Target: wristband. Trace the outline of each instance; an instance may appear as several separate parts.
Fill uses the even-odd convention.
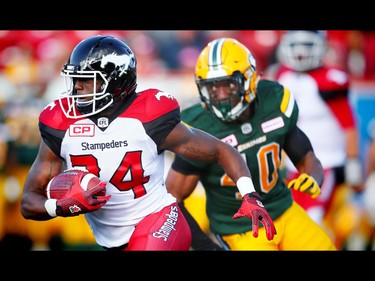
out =
[[[49,199],[47,200],[46,200],[44,205],[46,210],[51,217],[55,217],[57,216],[56,211],[56,204],[57,200],[55,199]]]
[[[251,178],[249,177],[243,177],[239,178],[236,184],[238,189],[239,190],[242,197],[246,194],[253,192],[255,192],[255,189]]]

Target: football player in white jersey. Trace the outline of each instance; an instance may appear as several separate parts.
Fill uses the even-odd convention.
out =
[[[39,127],[42,138],[38,154],[28,174],[24,187],[21,206],[21,212],[26,219],[39,220],[48,220],[58,216],[66,217],[84,214],[98,244],[109,250],[189,250],[191,242],[191,231],[177,203],[176,198],[167,192],[164,181],[164,152],[168,150],[192,159],[217,162],[236,183],[243,198],[243,203],[234,217],[249,217],[256,231],[261,222],[265,226],[267,239],[272,240],[276,232],[273,222],[262,205],[254,188],[250,173],[245,162],[237,150],[202,131],[188,127],[181,122],[179,104],[172,94],[153,89],[136,92],[137,83],[136,59],[132,50],[122,41],[114,37],[97,35],[81,41],[73,50],[61,73],[65,78],[69,89],[54,101],[44,108],[39,117]],[[96,188],[76,194],[67,193],[62,199],[47,199],[45,192],[46,187],[52,178],[63,170],[73,168],[85,169],[97,176],[107,184],[102,188]]]
[[[282,37],[277,52],[278,63],[270,66],[263,77],[275,80],[289,88],[294,95],[300,110],[298,125],[310,139],[315,153],[323,165],[325,172],[325,179],[321,187],[321,194],[318,198],[314,199],[292,189],[294,199],[305,208],[311,217],[318,223],[327,227],[329,232],[335,237],[337,248],[342,248],[345,237],[353,226],[347,219],[345,225],[336,228],[346,230],[335,233],[335,227],[328,224],[328,210],[336,204],[335,198],[346,198],[351,191],[347,186],[351,186],[357,191],[362,189],[363,178],[362,164],[359,157],[359,140],[354,112],[349,101],[350,82],[348,73],[344,71],[324,64],[327,47],[326,31],[309,30],[294,30],[286,32]],[[287,157],[285,162],[289,181],[297,177],[298,173],[290,160]]]

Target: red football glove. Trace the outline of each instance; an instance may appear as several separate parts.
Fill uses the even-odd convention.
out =
[[[277,232],[272,220],[269,215],[267,211],[264,207],[262,202],[260,200],[259,194],[256,192],[250,192],[252,193],[245,194],[243,198],[242,204],[240,208],[237,213],[233,216],[233,220],[234,219],[240,218],[245,216],[252,219],[252,225],[253,235],[256,239],[258,237],[259,221],[261,221],[264,226],[266,231],[266,235],[268,240],[272,240]]]
[[[91,212],[99,209],[109,201],[111,195],[105,195],[106,191],[106,182],[100,182],[97,186],[88,190],[84,191],[80,186],[73,188],[62,198],[57,200],[56,205],[57,205],[56,212],[57,216],[67,217],[70,216],[76,216],[80,214]],[[82,190],[79,192],[75,192],[78,188]],[[79,181],[74,184],[79,186]]]

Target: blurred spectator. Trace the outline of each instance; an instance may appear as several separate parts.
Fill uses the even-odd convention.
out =
[[[159,47],[155,41],[155,38],[151,35],[151,31],[131,31],[126,34],[123,38],[124,40],[129,46],[133,46],[134,52],[137,59],[137,71],[140,77],[154,75],[166,74],[168,68],[166,63],[159,55]]]
[[[252,52],[257,62],[257,69],[260,74],[271,64],[276,62],[275,51],[280,40],[280,38],[284,31],[276,30],[240,30],[237,35],[237,38],[243,42]]]
[[[168,69],[173,70],[184,70],[193,71],[195,64],[197,58],[201,49],[205,46],[206,40],[202,31],[190,30],[181,30],[177,31],[164,31],[152,32],[152,35],[159,46],[158,50],[158,54],[161,59],[165,62]]]
[[[375,79],[375,30],[327,30],[328,54],[325,59],[327,65],[340,68],[348,72],[351,77],[365,79]]]

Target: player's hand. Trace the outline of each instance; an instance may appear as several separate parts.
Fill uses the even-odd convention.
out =
[[[105,195],[106,191],[106,182],[102,182],[95,187],[88,190],[72,194],[69,192],[61,199],[57,199],[56,206],[57,206],[56,211],[57,216],[67,217],[70,216],[76,216],[80,214],[86,213],[98,210],[107,203],[111,196],[112,195]]]
[[[349,184],[354,191],[359,193],[363,191],[365,187],[364,184],[364,178],[362,165],[361,161],[357,158],[348,158],[345,164],[344,170],[345,180],[346,183]]]
[[[302,173],[298,178],[293,180],[289,182],[288,187],[288,188],[292,188],[295,190],[297,190],[310,195],[313,198],[317,198],[321,192],[320,188],[318,184],[313,177],[305,173]]]
[[[272,240],[277,232],[272,220],[269,215],[267,211],[264,207],[262,202],[260,200],[259,194],[256,192],[250,192],[252,193],[245,194],[243,198],[242,204],[240,208],[237,213],[233,216],[233,220],[234,219],[240,218],[245,216],[252,219],[252,228],[254,237],[258,237],[259,224],[260,220],[264,226],[266,231],[266,235],[268,240]]]

